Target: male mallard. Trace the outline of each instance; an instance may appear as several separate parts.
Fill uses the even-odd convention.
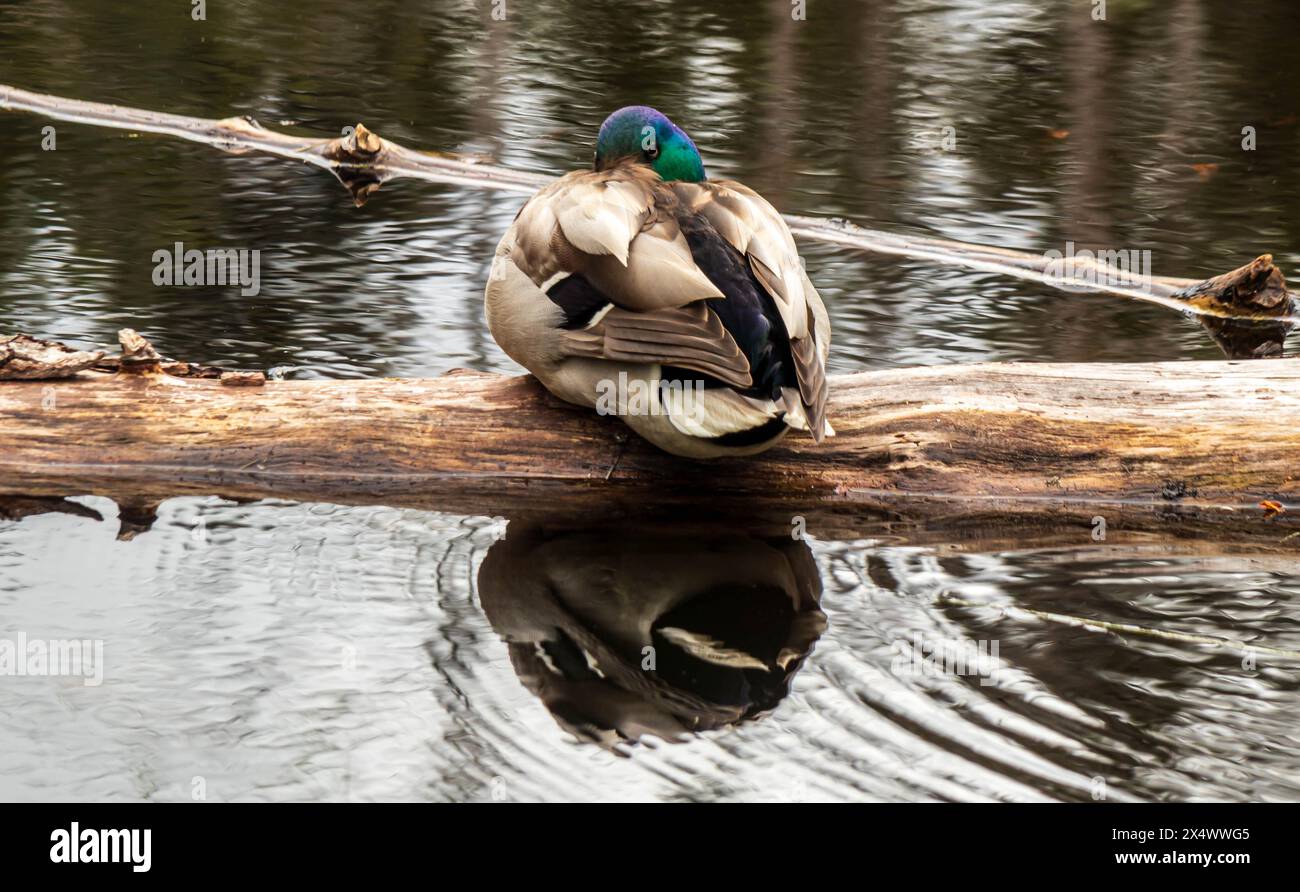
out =
[[[755,454],[775,444],[791,428],[808,431],[817,442],[832,432],[826,418],[829,319],[819,295],[807,277],[790,232],[777,211],[753,190],[732,181],[707,181],[700,154],[691,138],[656,109],[635,105],[615,111],[600,127],[593,170],[571,172],[538,192],[525,204],[498,246],[485,294],[488,325],[496,342],[556,396],[576,404],[619,415],[638,434],[668,452],[694,458]]]

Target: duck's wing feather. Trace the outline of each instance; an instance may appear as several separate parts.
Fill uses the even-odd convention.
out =
[[[752,385],[750,364],[735,340],[705,303],[698,301],[679,308],[668,308],[639,313],[616,308],[606,312],[592,328],[569,333],[565,337],[573,355],[640,363],[667,364],[704,373],[732,386],[745,389]]]
[[[583,171],[568,174],[537,193],[521,210],[514,224],[515,238],[511,259],[544,292],[571,275],[580,275],[618,307],[639,312],[684,305],[697,300],[723,296],[695,265],[688,246],[672,216],[660,212],[655,191],[666,187],[652,171],[623,166],[600,172]]]
[[[731,181],[712,181],[700,183],[674,183],[672,187],[689,210],[707,219],[714,229],[748,260],[755,276],[775,299],[790,338],[804,337],[808,332],[807,321],[808,300],[803,286],[802,263],[790,232],[780,214],[762,197],[744,185]]]
[[[775,208],[753,190],[733,181],[712,181],[701,183],[673,183],[673,187],[679,198],[691,211],[705,218],[719,234],[747,259],[755,278],[773,298],[786,329],[799,387],[799,395],[814,437],[819,440],[824,430],[828,392],[825,364],[829,349],[829,322],[821,299],[807,277],[789,229]]]

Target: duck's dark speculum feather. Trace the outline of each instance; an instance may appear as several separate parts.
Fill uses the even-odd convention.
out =
[[[600,310],[611,302],[608,297],[599,291],[582,274],[573,274],[552,286],[546,293],[549,299],[563,310],[565,318],[560,327],[566,330],[579,330],[585,327]]]
[[[755,277],[746,259],[703,217],[688,213],[679,213],[678,222],[697,266],[724,295],[726,299],[710,301],[711,308],[748,358],[754,383],[753,388],[742,392],[749,396],[780,400],[782,387],[798,387],[785,326],[773,299]]]

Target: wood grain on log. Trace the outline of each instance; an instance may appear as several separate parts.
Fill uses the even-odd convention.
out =
[[[948,530],[1016,521],[1075,536],[1099,515],[1114,528],[1198,536],[1209,526],[1219,538],[1265,538],[1266,550],[1290,535],[1300,500],[1300,361],[1128,364],[985,364],[869,372],[833,378],[830,412],[838,434],[820,446],[795,436],[758,458],[695,463],[665,455],[632,435],[620,421],[560,403],[530,378],[460,372],[426,380],[268,381],[261,387],[228,387],[213,379],[176,377],[156,366],[142,373],[85,371],[68,382],[0,382],[0,492],[37,496],[98,494],[136,505],[184,494],[384,504],[504,516],[705,518],[730,512],[788,529],[793,516],[805,517],[809,533],[833,538],[861,532],[872,524],[928,523]],[[1290,510],[1278,515],[1258,506],[1274,499]]]

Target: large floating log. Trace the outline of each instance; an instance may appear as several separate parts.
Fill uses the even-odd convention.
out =
[[[833,378],[830,413],[838,435],[819,446],[796,436],[760,457],[695,463],[665,455],[634,436],[620,421],[560,403],[530,378],[462,372],[425,380],[265,381],[177,363],[150,362],[148,344],[125,338],[132,351],[113,371],[82,371],[64,380],[0,381],[0,493],[37,497],[95,494],[116,499],[132,522],[163,498],[187,494],[395,505],[512,517],[700,519],[732,512],[779,529],[804,524],[811,535],[837,537],[919,522],[947,529],[1029,522],[1050,536],[1081,542],[1098,517],[1118,529],[1194,536],[1213,526],[1216,537],[1300,551],[1294,520],[1300,499],[1300,363],[1294,360],[1123,364],[982,364],[869,372]]]

